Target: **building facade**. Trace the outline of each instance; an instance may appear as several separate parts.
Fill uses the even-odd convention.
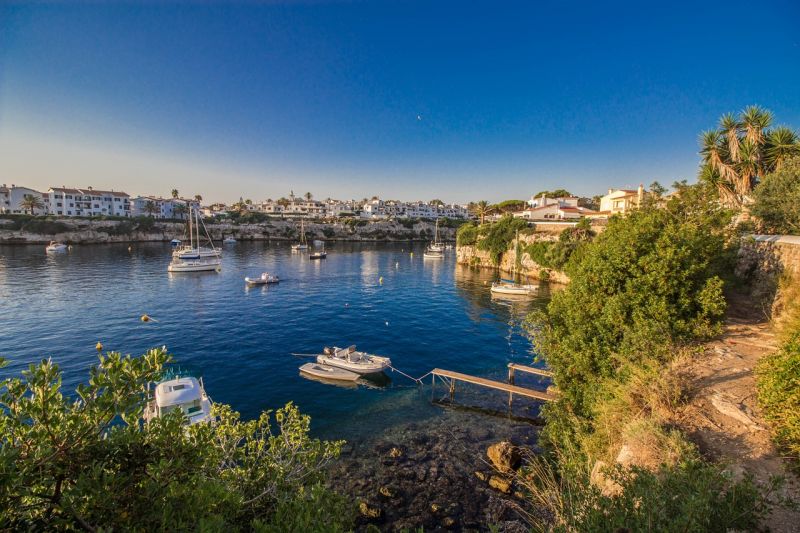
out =
[[[47,214],[47,202],[46,195],[38,191],[25,187],[17,186],[13,184],[10,187],[4,184],[0,187],[0,213],[7,214],[31,214],[30,209],[22,208],[22,203],[25,197],[29,195],[39,199],[42,206],[41,208],[34,208],[33,215],[42,215]]]

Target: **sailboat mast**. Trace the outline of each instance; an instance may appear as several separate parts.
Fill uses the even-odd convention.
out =
[[[192,217],[193,219],[193,214],[190,206],[189,221],[189,230],[190,244],[190,248],[193,249],[194,248],[193,243],[193,222]]]

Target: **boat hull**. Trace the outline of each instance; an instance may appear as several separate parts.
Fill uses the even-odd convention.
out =
[[[315,363],[306,363],[299,368],[300,372],[311,376],[327,380],[346,381],[354,381],[360,378],[360,374],[325,364]]]
[[[317,363],[324,365],[331,366],[361,375],[378,374],[390,367],[391,362],[388,358],[376,356],[370,356],[370,362],[352,362],[342,358],[322,354],[317,357]]]
[[[538,290],[538,286],[532,285],[510,286],[499,286],[493,285],[490,289],[492,293],[498,294],[513,295],[527,295],[534,294]]]
[[[221,264],[217,262],[189,261],[189,262],[170,263],[168,266],[168,272],[193,272],[216,271],[221,269]]]

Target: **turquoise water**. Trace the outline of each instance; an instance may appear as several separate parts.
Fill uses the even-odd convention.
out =
[[[311,262],[305,254],[292,253],[288,244],[260,242],[226,246],[221,273],[167,274],[170,248],[163,244],[105,245],[75,246],[68,255],[46,256],[43,246],[0,246],[0,354],[11,361],[0,376],[16,375],[30,363],[49,356],[62,367],[67,391],[88,378],[87,368],[98,359],[94,346],[99,341],[108,349],[137,355],[152,347],[166,345],[180,367],[201,376],[213,400],[230,404],[248,418],[291,401],[312,416],[315,435],[353,439],[399,424],[441,416],[441,408],[431,404],[430,381],[422,388],[391,371],[384,386],[346,388],[315,382],[298,375],[298,366],[307,361],[290,354],[316,352],[324,346],[357,344],[360,350],[390,356],[396,368],[417,377],[436,367],[504,380],[508,361],[531,363],[530,343],[520,325],[528,311],[547,302],[547,289],[535,300],[492,299],[486,285],[494,275],[457,266],[453,250],[442,260],[422,259],[422,245],[337,243],[328,247],[328,260]],[[457,396],[465,404],[501,410],[507,397],[466,386]],[[267,270],[283,278],[279,285],[246,289],[243,278]],[[158,322],[142,323],[139,316],[146,313]]]

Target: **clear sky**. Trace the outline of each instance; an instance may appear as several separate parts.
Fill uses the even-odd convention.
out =
[[[563,187],[583,196],[657,180],[665,184],[697,174],[697,134],[715,124],[720,114],[757,103],[773,110],[779,122],[800,129],[800,1],[608,2],[548,1],[280,1],[159,3],[143,2],[0,2],[0,182],[22,184],[41,189],[60,184],[120,189],[130,193],[168,195],[173,186],[186,195],[202,194],[206,200],[260,199],[310,191],[317,197],[359,198],[376,194],[386,198],[458,201],[524,198],[541,189]]]

